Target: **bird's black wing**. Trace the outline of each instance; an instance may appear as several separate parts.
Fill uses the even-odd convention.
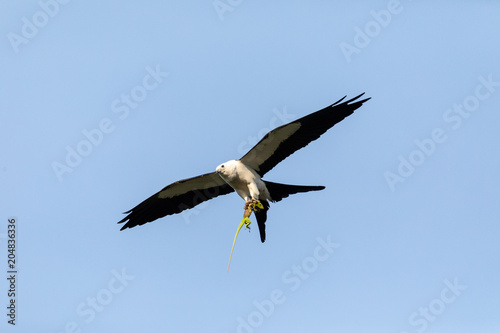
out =
[[[217,173],[214,172],[203,175],[178,181],[171,184],[142,202],[132,209],[123,214],[129,214],[118,223],[126,222],[120,230],[130,228],[150,222],[162,217],[178,213],[184,210],[192,208],[203,202],[221,195],[227,194],[234,191]]]
[[[266,173],[291,154],[307,145],[318,138],[329,129],[346,117],[350,115],[366,101],[371,98],[355,101],[365,93],[344,102],[345,97],[333,104],[320,110],[289,123],[281,126],[269,132],[245,155],[240,159],[243,163],[252,168],[262,177]]]

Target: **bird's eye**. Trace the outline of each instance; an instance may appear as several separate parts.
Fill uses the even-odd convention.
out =
[[[222,163],[221,168],[224,168],[224,165]]]

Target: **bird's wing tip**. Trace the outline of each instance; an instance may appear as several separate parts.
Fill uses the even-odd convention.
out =
[[[365,92],[362,92],[362,93],[355,97],[348,100],[343,103],[348,104],[354,101],[357,103],[361,103],[362,104],[372,98],[370,97],[368,97],[362,100],[358,101],[356,101],[359,98],[365,94]],[[347,96],[345,96],[343,97],[334,103],[329,106],[335,106],[337,105],[344,100]]]
[[[372,98],[370,97],[368,97],[362,100],[358,101],[356,100],[358,99],[366,93],[364,92],[355,97],[351,99],[344,103],[348,103],[347,104],[351,102],[356,101],[356,103],[363,103],[368,100]]]
[[[118,224],[123,223],[128,219],[128,215],[122,219],[121,220],[116,223]]]

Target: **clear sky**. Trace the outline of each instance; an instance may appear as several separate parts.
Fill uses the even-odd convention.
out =
[[[500,330],[500,204],[500,129],[500,3],[496,1],[259,1],[228,0],[206,1],[77,1],[49,0],[14,2],[0,1],[0,268],[8,279],[8,220],[14,218],[16,229],[15,298],[8,296],[10,280],[0,279],[0,332],[346,332],[491,332]],[[243,201],[235,194],[220,197],[187,212],[124,231],[116,223],[126,211],[172,182],[212,171],[222,162],[240,157],[268,130],[327,106],[344,96],[353,97],[363,92],[373,99],[315,142],[291,156],[266,175],[265,179],[283,183],[327,186],[325,191],[294,195],[270,207],[266,243],[261,244],[255,220],[251,232],[240,232],[229,273],[226,269],[234,234],[243,214]],[[11,298],[15,303],[15,327],[7,322]]]

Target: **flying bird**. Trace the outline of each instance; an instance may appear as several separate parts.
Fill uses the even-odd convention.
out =
[[[264,242],[266,238],[265,225],[269,208],[269,202],[278,202],[292,194],[313,191],[323,190],[325,186],[305,186],[281,184],[263,180],[263,176],[290,155],[317,139],[329,129],[351,114],[370,98],[358,100],[364,93],[352,99],[342,102],[346,97],[318,111],[276,128],[268,133],[246,154],[238,160],[231,160],[219,165],[214,172],[175,182],[167,186],[125,213],[127,215],[117,223],[125,223],[120,230],[130,228],[150,222],[165,216],[179,213],[210,199],[236,191],[239,196],[245,200],[245,209],[252,205],[257,222],[261,241]]]

